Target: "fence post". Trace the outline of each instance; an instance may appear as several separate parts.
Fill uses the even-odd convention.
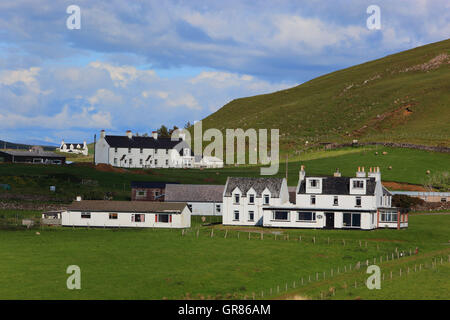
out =
[[[227,238],[227,234],[228,230],[226,230],[225,233],[224,238]]]

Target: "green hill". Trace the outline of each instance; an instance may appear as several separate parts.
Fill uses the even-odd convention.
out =
[[[328,142],[350,142],[354,139],[369,142],[403,142],[439,146],[450,146],[450,39],[416,48],[322,76],[295,87],[273,93],[234,100],[203,120],[203,129],[216,128],[222,130],[229,128],[280,128],[281,151],[288,150],[292,153],[305,148],[306,140],[310,146]]]

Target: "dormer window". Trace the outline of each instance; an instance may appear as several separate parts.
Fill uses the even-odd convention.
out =
[[[265,196],[264,194],[264,204],[267,205],[269,204],[270,196],[266,194]]]
[[[311,179],[309,180],[310,184],[310,187],[313,188],[319,188],[320,186],[320,180],[318,179]]]
[[[128,153],[131,153],[131,148],[128,148]]]
[[[249,204],[254,204],[254,200],[255,198],[254,194],[250,194],[249,197]]]
[[[234,197],[234,202],[235,204],[239,204],[240,202],[240,195],[239,194],[235,194]]]
[[[143,148],[140,148],[140,152],[142,155],[143,152]]]
[[[356,189],[363,189],[364,187],[364,181],[362,180],[354,180],[353,183],[353,188]]]

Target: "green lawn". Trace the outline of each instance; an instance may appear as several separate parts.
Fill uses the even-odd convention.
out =
[[[418,246],[420,250],[418,258],[448,249],[450,229],[450,215],[410,216],[410,228],[406,230],[346,231],[257,229],[249,235],[255,229],[231,228],[215,225],[212,239],[210,227],[193,227],[182,236],[181,230],[121,229],[50,228],[15,231],[0,231],[0,299],[158,299],[165,298],[174,299],[187,297],[202,298],[244,297],[265,292],[265,297],[275,298],[277,286],[283,291],[287,283],[290,291],[295,280],[298,285],[301,278],[307,279],[339,267],[341,271],[350,266],[374,257],[390,255],[396,250],[408,252]],[[66,289],[66,267],[73,264],[80,266],[82,274],[82,290],[74,291]],[[423,298],[435,297],[424,289]],[[11,215],[15,212],[2,212],[6,215]],[[265,231],[262,241],[260,231]],[[428,277],[433,277],[422,271]]]

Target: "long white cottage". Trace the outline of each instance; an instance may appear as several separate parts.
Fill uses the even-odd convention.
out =
[[[182,138],[175,140],[168,138],[159,138],[157,132],[153,132],[151,137],[138,136],[134,136],[130,130],[127,131],[125,136],[107,135],[103,129],[100,135],[100,139],[96,142],[95,149],[95,164],[108,164],[115,167],[136,168],[189,168],[194,166],[194,156],[189,146]]]
[[[223,225],[263,226],[263,209],[269,207],[285,206],[289,205],[289,194],[286,179],[282,178],[261,178],[239,177],[228,177],[223,194]]]
[[[62,226],[94,227],[128,227],[151,228],[189,228],[191,224],[191,212],[186,203],[172,203],[160,202],[138,201],[117,201],[95,200],[82,200],[78,197],[66,210],[61,213],[61,222]]]
[[[62,141],[58,151],[62,152],[80,154],[87,156],[88,154],[88,147],[86,141],[82,143],[68,143],[63,140]]]
[[[392,195],[381,183],[381,174],[379,168],[370,168],[367,176],[363,168],[359,167],[355,177],[342,177],[338,171],[331,177],[307,176],[302,165],[299,175],[299,180],[296,190],[296,204],[291,203],[263,208],[264,213],[263,226],[268,227],[307,228],[352,229],[370,230],[383,227],[400,229],[408,227],[408,215],[391,205]]]

